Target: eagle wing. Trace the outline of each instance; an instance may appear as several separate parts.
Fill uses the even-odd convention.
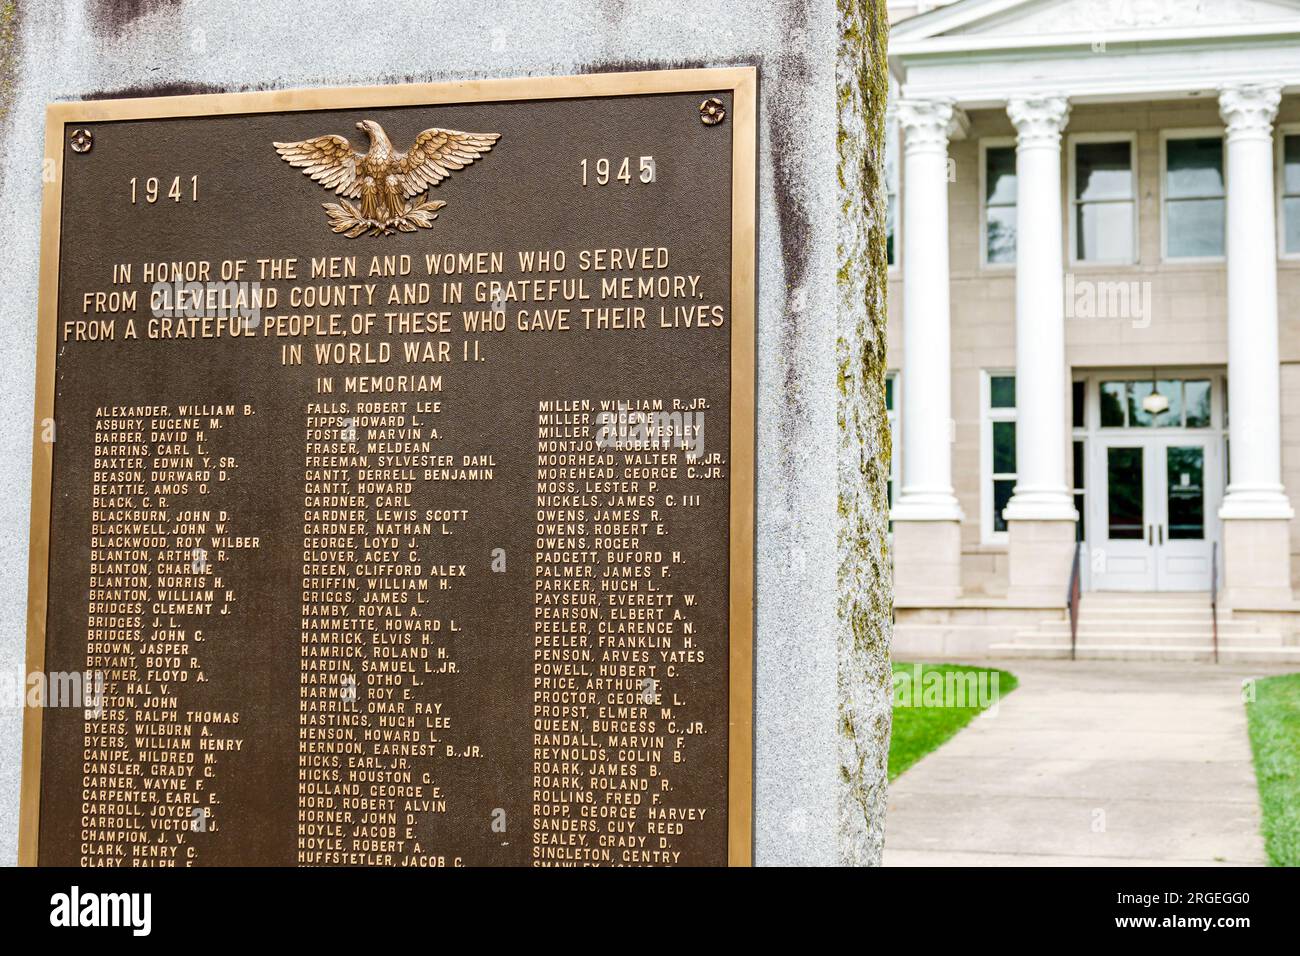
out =
[[[365,157],[353,149],[347,139],[339,135],[332,134],[292,143],[274,142],[277,153],[292,166],[302,168],[305,175],[341,196],[354,199],[360,197],[360,187],[357,180],[357,165]]]
[[[404,198],[410,198],[424,192],[450,175],[452,171],[462,169],[490,150],[501,134],[494,133],[472,133],[436,128],[430,128],[420,133],[408,152],[394,155],[394,164],[399,175]]]

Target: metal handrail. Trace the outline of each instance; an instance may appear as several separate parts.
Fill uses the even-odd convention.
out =
[[[1077,631],[1081,585],[1080,580],[1082,542],[1075,542],[1069,583],[1067,591],[1067,607],[1070,623],[1070,659],[1075,661],[1077,646]]]
[[[1219,661],[1219,642],[1217,612],[1218,577],[1217,564],[1217,554],[1218,542],[1214,541],[1212,546],[1211,589],[1210,596],[1211,600],[1213,647],[1213,659],[1216,665]]]

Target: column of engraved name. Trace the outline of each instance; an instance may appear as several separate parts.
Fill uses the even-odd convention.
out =
[[[688,562],[689,536],[671,533],[666,509],[696,505],[702,495],[686,472],[697,459],[702,431],[681,402],[654,398],[634,401],[575,399],[544,400],[538,403],[537,513],[533,623],[533,862],[538,865],[669,864],[681,862],[679,839],[710,812],[700,801],[679,796],[673,781],[692,760],[692,741],[712,732],[725,733],[694,716],[698,704],[685,689],[693,670],[712,665],[699,645],[694,614],[700,595],[673,573]]]
[[[235,456],[215,454],[214,447],[236,419],[252,411],[232,406],[99,407],[94,424],[88,630],[86,634],[87,703],[84,734],[80,860],[83,865],[182,866],[199,861],[206,836],[222,830],[219,771],[223,756],[243,750],[238,708],[213,709],[206,689],[211,679],[202,651],[232,635],[221,623],[237,600],[236,588],[224,576],[237,552],[261,548],[259,537],[240,534],[225,488],[239,466]]]
[[[442,845],[440,823],[454,797],[443,786],[442,762],[480,758],[478,742],[466,741],[445,702],[446,691],[461,675],[454,644],[465,636],[453,612],[458,582],[468,571],[457,555],[455,530],[470,518],[467,510],[443,505],[444,489],[462,483],[491,482],[494,464],[490,455],[460,455],[444,450],[438,422],[443,401],[434,399],[314,403],[307,408],[306,423],[300,664],[297,859],[302,864],[438,866],[461,862],[456,848]]]

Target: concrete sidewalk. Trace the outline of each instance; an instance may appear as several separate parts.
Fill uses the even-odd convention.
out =
[[[1020,687],[1002,700],[995,715],[985,714],[906,772],[891,786],[884,858],[885,865],[1261,865],[1266,863],[1241,688],[1243,678],[1293,669],[1155,662],[1021,660],[991,664],[1016,674]]]

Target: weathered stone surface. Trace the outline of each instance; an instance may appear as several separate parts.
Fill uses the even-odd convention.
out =
[[[839,442],[837,523],[838,571],[837,623],[840,784],[838,794],[839,845],[843,863],[879,864],[882,849],[891,713],[889,644],[892,584],[887,547],[887,483],[891,448],[884,399],[886,300],[885,196],[883,186],[883,125],[888,86],[886,61],[887,21],[880,5],[840,0],[837,74],[839,223],[838,320],[837,337]]]

